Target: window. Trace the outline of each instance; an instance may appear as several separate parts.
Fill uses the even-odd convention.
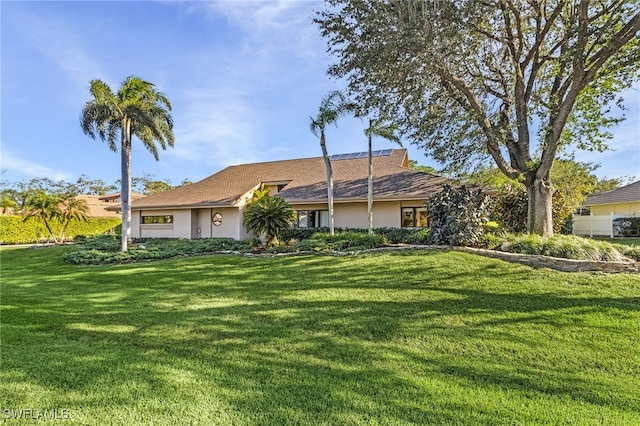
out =
[[[403,207],[401,214],[401,227],[425,227],[428,225],[426,208],[422,207]]]
[[[328,211],[322,210],[302,210],[297,212],[297,218],[295,226],[301,228],[308,228],[329,227],[329,220]]]
[[[159,216],[142,216],[142,224],[172,224],[173,222],[173,215],[163,215]]]
[[[589,216],[591,213],[590,207],[578,207],[575,213],[576,215],[581,216]]]

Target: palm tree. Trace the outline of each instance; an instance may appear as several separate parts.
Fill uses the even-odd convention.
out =
[[[333,180],[331,162],[327,152],[326,144],[325,129],[327,125],[336,123],[338,118],[345,113],[354,107],[349,103],[341,92],[337,91],[331,91],[322,99],[318,114],[315,118],[311,117],[310,129],[314,135],[319,136],[322,152],[326,170],[327,181],[328,203],[329,222],[330,234],[334,235],[333,193]]]
[[[396,124],[386,124],[377,119],[369,119],[369,127],[364,132],[368,139],[368,231],[369,235],[373,235],[373,214],[372,210],[373,204],[373,184],[372,161],[372,139],[374,135],[394,142],[402,146],[401,140],[395,133],[398,127]]]
[[[111,150],[117,151],[116,140],[120,132],[121,156],[121,176],[122,230],[121,251],[127,251],[131,233],[131,149],[132,137],[136,136],[158,161],[157,141],[163,150],[168,146],[173,147],[174,141],[172,118],[170,114],[171,104],[165,95],[155,90],[154,85],[137,77],[131,76],[125,79],[117,93],[113,93],[109,86],[100,80],[91,80],[90,85],[90,92],[93,98],[85,104],[80,119],[83,132],[94,139],[99,136],[101,140],[106,141]]]
[[[87,222],[89,209],[86,201],[72,196],[62,200],[61,206],[61,217],[63,224],[60,234],[60,241],[64,243],[65,232],[70,222],[74,220],[83,221]]]
[[[276,196],[271,196],[267,194],[263,194],[259,199],[250,203],[244,213],[244,226],[257,236],[265,234],[268,246],[277,242],[279,236],[293,225],[295,218],[295,212],[291,207],[283,198]]]
[[[56,244],[58,242],[52,229],[51,225],[51,221],[60,220],[62,216],[60,205],[61,200],[59,196],[45,193],[44,191],[38,191],[27,199],[25,203],[25,207],[23,215],[23,222],[33,218],[38,218],[42,220],[51,237]]]

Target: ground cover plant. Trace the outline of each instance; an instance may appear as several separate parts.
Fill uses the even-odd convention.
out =
[[[168,238],[137,240],[126,253],[119,251],[120,244],[118,238],[113,235],[93,236],[77,239],[80,243],[75,250],[65,253],[64,258],[66,263],[92,265],[115,263],[126,263],[214,253],[248,253],[257,252],[269,254],[287,253],[294,254],[313,252],[345,252],[350,253],[397,244],[430,244],[432,235],[429,229],[398,229],[384,228],[369,236],[366,229],[340,230],[333,235],[326,231],[308,232],[289,232],[287,236],[298,236],[265,248],[257,238],[238,241],[230,238],[172,239]],[[542,237],[535,235],[519,235],[500,232],[496,233],[485,233],[475,245],[486,249],[581,260],[608,261],[640,261],[640,246],[632,243],[621,244],[572,236],[557,235],[553,237]]]
[[[2,367],[0,371],[0,405],[5,416],[20,416],[20,410],[65,410],[66,424],[220,424],[465,424],[606,424],[625,425],[640,424],[640,402],[637,397],[640,359],[640,276],[628,274],[566,273],[517,265],[462,252],[434,251],[406,251],[345,257],[311,256],[252,258],[230,255],[199,256],[132,264],[83,266],[65,264],[61,257],[73,247],[2,249]]]

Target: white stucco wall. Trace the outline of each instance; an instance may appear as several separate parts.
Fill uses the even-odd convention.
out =
[[[338,203],[334,204],[334,223],[337,228],[368,228],[367,205],[366,201],[360,203]],[[401,211],[402,203],[398,201],[392,202],[374,202],[373,209],[373,213],[374,227],[400,227],[401,223]],[[292,206],[296,211],[303,210],[328,210],[327,204],[309,204],[307,205],[296,205]],[[418,201],[415,206],[421,205]]]
[[[241,240],[249,236],[243,225],[243,211],[236,208],[199,208],[201,209],[150,210],[132,211],[132,238],[199,238],[226,237]],[[334,206],[335,224],[337,228],[368,228],[367,207],[367,202],[342,204],[337,202]],[[422,207],[422,202],[406,202],[394,201],[392,202],[374,202],[373,210],[374,220],[374,227],[401,227],[401,207]],[[147,216],[159,215],[173,215],[173,224],[140,224],[142,215]],[[307,205],[293,205],[294,210],[328,210],[327,204],[309,204]],[[222,216],[222,223],[218,226],[213,225],[211,216],[219,212]]]
[[[152,210],[132,211],[132,229],[131,233],[133,238],[191,238],[195,230],[193,226],[191,209],[185,210]],[[141,224],[141,217],[144,216],[156,216],[173,215],[173,223],[169,224]]]
[[[401,202],[381,202],[375,203],[374,201],[373,210],[373,222],[374,228],[389,227],[401,227]],[[368,222],[366,226],[368,227]]]
[[[241,239],[240,227],[242,220],[239,210],[235,208],[212,208],[212,214],[220,213],[222,216],[222,222],[219,226],[213,225],[210,228],[210,237],[225,237],[237,239]],[[211,220],[209,217],[209,223]]]

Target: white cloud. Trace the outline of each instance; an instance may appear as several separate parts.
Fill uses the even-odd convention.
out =
[[[261,0],[256,1],[220,1],[196,3],[195,10],[191,4],[191,11],[202,10],[214,17],[225,17],[230,24],[240,29],[246,38],[247,47],[255,54],[262,57],[276,57],[283,51],[300,59],[312,59],[324,56],[323,42],[320,38],[317,28],[311,22],[314,8],[319,8],[323,5],[321,1]]]
[[[217,165],[229,165],[254,161],[259,158],[258,135],[259,118],[257,113],[244,98],[242,94],[230,89],[193,92],[181,94],[185,107],[179,117],[175,117],[176,122],[181,123],[175,130],[177,143],[174,150],[176,155],[194,163]]]
[[[22,179],[29,179],[37,177],[48,177],[54,180],[68,180],[74,178],[70,174],[56,170],[47,166],[30,160],[26,160],[19,157],[15,156],[3,149],[2,154],[2,162],[0,166],[3,171],[7,171],[12,176],[16,176]]]

